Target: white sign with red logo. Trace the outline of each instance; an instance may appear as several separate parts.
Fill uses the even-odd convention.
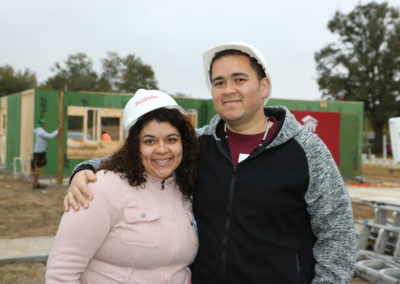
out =
[[[312,115],[307,115],[301,119],[301,123],[302,122],[304,127],[311,132],[315,133],[318,125],[318,120],[311,116]]]
[[[327,146],[331,152],[333,157],[338,165],[340,165],[340,113],[334,112],[327,112],[305,111],[292,111],[296,118],[306,129],[315,134],[319,136]]]

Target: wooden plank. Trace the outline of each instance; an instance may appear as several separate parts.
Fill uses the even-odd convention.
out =
[[[97,108],[99,112],[99,116],[104,117],[114,117],[121,118],[123,113],[123,111],[122,109],[108,108]]]
[[[86,108],[85,107],[73,106],[68,106],[67,113],[68,116],[84,116],[86,112]]]
[[[58,185],[63,183],[63,179],[64,153],[65,152],[64,148],[65,144],[63,132],[64,128],[61,133],[60,133],[58,137],[57,158],[57,181]],[[61,91],[58,96],[58,128],[63,128],[64,126],[64,93],[65,92]]]
[[[32,157],[34,139],[33,135],[33,131],[35,123],[34,118],[34,90],[29,90],[21,93],[21,125],[20,132],[21,130],[20,141],[20,150],[21,172],[26,175],[30,175],[30,161]]]
[[[5,168],[6,160],[6,146],[7,122],[7,96],[3,96],[0,100],[0,128],[0,165]]]

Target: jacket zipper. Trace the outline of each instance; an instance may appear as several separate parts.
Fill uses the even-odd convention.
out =
[[[231,221],[231,217],[233,198],[235,186],[236,178],[236,169],[234,166],[228,193],[225,224],[225,230],[223,238],[222,248],[221,259],[221,269],[222,283],[225,283],[226,279],[225,280],[226,274],[226,258],[228,241],[229,237],[228,236],[230,228]]]
[[[225,226],[222,245],[221,260],[221,273],[222,283],[226,283],[226,265],[227,247],[229,238],[228,234],[230,229],[233,198],[234,192],[235,191],[236,175],[239,164],[235,167],[233,167],[233,171],[230,183],[228,194],[227,204],[226,211],[227,213],[225,221]],[[217,145],[222,154],[226,157],[231,164],[231,158],[228,152],[227,152],[222,144],[217,142]],[[254,154],[249,156],[247,159],[254,157],[261,153],[265,147],[264,145],[258,149]],[[226,142],[226,147],[228,147],[227,144]]]
[[[303,279],[304,280],[302,276],[302,271],[300,263],[299,255],[296,251],[296,262],[297,274],[298,282],[299,284],[303,284],[304,283]]]
[[[231,221],[231,215],[232,205],[236,175],[236,167],[233,167],[233,171],[228,193],[227,205],[226,209],[227,215],[225,221],[224,231],[222,244],[221,261],[221,273],[222,283],[226,283],[226,260],[228,240],[229,239],[228,235],[230,227]],[[223,144],[228,148],[226,141],[224,142],[220,141],[219,143],[217,140],[217,146],[219,150],[228,161],[232,164],[230,156]]]

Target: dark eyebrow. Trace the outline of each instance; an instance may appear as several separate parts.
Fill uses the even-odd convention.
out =
[[[232,72],[231,77],[235,77],[240,76],[249,77],[249,75],[245,73],[239,72],[235,73],[233,73]]]
[[[155,136],[148,134],[144,135],[143,134],[142,138],[154,138]]]
[[[216,81],[221,80],[224,78],[221,76],[220,76],[213,78],[211,81],[211,83],[214,83]]]
[[[154,135],[146,134],[147,135],[143,135],[142,138],[142,139],[145,138],[152,138],[156,137]],[[172,133],[166,136],[169,137],[167,138],[175,136],[178,137],[179,137],[179,135],[174,133]]]
[[[235,77],[242,76],[248,78],[249,76],[248,74],[240,72],[235,72],[237,73],[233,73],[229,76],[231,77]],[[222,80],[223,78],[223,76],[219,76],[214,78],[211,80],[211,83],[214,83],[215,81]]]
[[[167,135],[168,138],[174,136],[179,137],[179,135],[174,133]]]

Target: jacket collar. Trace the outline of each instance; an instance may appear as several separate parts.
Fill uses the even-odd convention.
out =
[[[297,135],[301,131],[305,128],[297,121],[292,113],[284,106],[271,106],[264,108],[264,113],[268,116],[272,116],[276,117],[279,123],[277,133],[273,141],[269,144],[267,148],[275,147],[282,144],[286,142]],[[217,113],[211,120],[209,124],[199,129],[196,129],[198,136],[207,135],[212,135],[216,141],[221,141],[221,137],[222,138],[220,129],[223,128],[223,121],[221,117]]]

